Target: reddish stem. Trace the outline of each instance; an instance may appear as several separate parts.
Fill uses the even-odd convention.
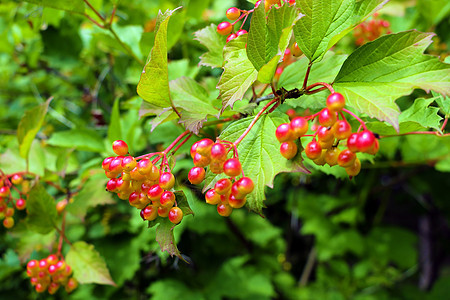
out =
[[[307,83],[310,72],[312,65],[312,63],[310,62],[307,69],[303,84],[303,87],[301,88],[306,89],[307,85]]]
[[[258,120],[263,113],[272,105],[277,102],[278,102],[278,98],[274,98],[274,99],[264,106],[262,110],[257,114],[249,126],[244,132],[233,144],[237,147],[237,146],[250,131],[254,125]]]
[[[114,5],[113,10],[110,17],[109,25],[111,26],[113,21],[113,19],[115,15],[117,7],[118,6]]]
[[[59,239],[57,253],[57,255],[60,259],[62,256],[61,254],[64,237],[65,229],[66,212],[64,209],[63,213],[62,220],[61,230],[62,234],[60,234]]]
[[[85,18],[86,17],[93,23],[99,27],[103,29],[105,29],[105,27],[106,26],[102,25],[96,21],[87,14],[84,14]]]
[[[442,133],[443,132],[447,124],[448,120],[447,116],[444,120],[443,124],[441,128]]]
[[[247,12],[243,12],[239,17],[239,18],[232,23],[230,24],[233,26],[243,18],[245,17],[245,18],[250,14]],[[244,22],[245,24],[245,21]]]
[[[187,130],[184,132],[174,140],[174,142],[167,147],[163,152],[165,154],[166,154],[172,150],[180,140],[184,138],[187,135],[191,133],[189,132],[191,131]]]
[[[313,88],[318,86],[322,86],[326,88],[332,93],[334,93],[335,92],[332,86],[331,85],[324,82],[318,82],[306,87],[306,91],[308,95],[308,91],[309,91]],[[315,92],[318,90],[314,90],[311,92]],[[322,88],[321,90],[323,90]]]
[[[97,16],[103,21],[105,21],[105,18],[88,2],[90,1],[85,0],[84,1]]]
[[[365,130],[367,130],[367,128],[364,121],[357,116],[355,114],[348,110],[344,108],[344,109],[341,110],[349,114],[355,118],[357,120],[358,120]]]
[[[436,131],[413,131],[415,132],[401,133],[403,134],[392,135],[380,136],[380,138],[394,137],[410,135],[422,134],[429,135],[435,135],[439,137],[441,137],[450,136],[450,133],[444,134],[442,134]]]
[[[179,149],[180,148],[192,137],[192,133],[191,133],[173,150],[171,154],[174,155]]]

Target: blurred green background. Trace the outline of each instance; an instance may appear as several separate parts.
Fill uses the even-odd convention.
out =
[[[87,203],[77,214],[69,215],[67,235],[71,241],[84,240],[94,245],[104,258],[117,286],[82,285],[69,296],[60,290],[53,298],[88,299],[370,299],[450,299],[450,199],[448,195],[450,163],[450,139],[433,136],[409,136],[381,140],[380,152],[373,163],[365,161],[361,174],[351,181],[344,176],[315,170],[312,175],[284,174],[276,176],[274,189],[267,189],[265,219],[244,209],[234,211],[230,219],[220,217],[213,207],[205,204],[200,190],[187,182],[187,173],[192,164],[187,147],[177,156],[176,175],[178,184],[184,188],[195,217],[189,216],[174,230],[178,247],[190,265],[162,253],[154,239],[154,229],[147,229],[138,212],[127,203],[104,191],[105,178],[100,169],[102,158],[112,154],[110,142],[118,138],[126,140],[135,156],[166,147],[184,130],[175,123],[166,122],[150,133],[152,118],[138,118],[142,100],[136,95],[136,87],[146,58],[153,44],[155,20],[158,11],[184,6],[171,19],[169,27],[169,79],[185,76],[194,78],[208,88],[213,98],[219,95],[215,88],[222,70],[198,66],[199,56],[207,50],[194,39],[194,32],[212,23],[224,22],[226,9],[233,6],[249,10],[253,5],[247,1],[171,0],[140,0],[136,1],[119,1],[113,27],[124,46],[108,31],[98,27],[80,14],[19,1],[1,1],[0,6],[0,166],[6,173],[24,169],[26,163],[18,154],[16,132],[18,124],[25,111],[53,97],[44,125],[33,143],[30,154],[30,170],[41,176],[43,181],[51,181],[72,189],[82,188],[74,200]],[[25,273],[24,263],[30,258],[42,258],[53,251],[54,233],[44,236],[27,231],[19,214],[16,225],[11,231],[0,227],[0,299],[47,299],[53,296],[36,294]],[[390,2],[380,13],[380,18],[390,21],[392,33],[413,28],[422,31],[434,31],[437,35],[427,52],[446,58],[450,44],[450,1],[415,0]],[[350,34],[335,47],[336,52],[350,53],[355,47],[355,38]],[[91,4],[107,17],[112,13],[113,2],[93,0]],[[403,110],[410,106],[414,98],[425,95],[423,91],[396,101]],[[203,133],[208,136],[216,136],[220,128],[207,128]],[[48,190],[58,199],[65,198],[49,185]],[[120,106],[120,116],[111,112],[114,103]],[[95,15],[86,8],[87,15],[95,20]],[[444,156],[445,160],[435,165],[435,160]]]

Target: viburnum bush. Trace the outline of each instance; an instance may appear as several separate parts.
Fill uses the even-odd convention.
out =
[[[42,103],[27,110],[17,127],[17,151],[3,151],[0,168],[0,213],[5,229],[20,228],[10,233],[32,231],[41,237],[20,248],[23,269],[36,292],[54,294],[60,289],[70,293],[80,284],[116,285],[98,248],[107,251],[121,251],[91,242],[102,230],[81,225],[89,221],[103,224],[106,231],[121,233],[125,225],[109,226],[111,218],[121,218],[129,211],[140,218],[133,224],[136,235],[144,223],[157,229],[149,242],[157,241],[161,250],[188,263],[193,261],[179,251],[174,231],[196,221],[196,197],[209,205],[201,209],[217,212],[234,231],[238,230],[229,218],[244,211],[245,218],[264,218],[270,208],[266,208],[266,196],[279,173],[292,173],[304,180],[317,173],[331,174],[339,180],[356,182],[364,168],[375,168],[380,164],[379,152],[388,153],[394,139],[404,136],[435,137],[447,151],[418,164],[449,168],[447,123],[450,112],[450,65],[440,57],[424,54],[434,34],[413,29],[393,33],[390,23],[378,13],[389,1],[324,1],[314,0],[292,1],[252,1],[245,7],[227,5],[216,18],[217,22],[195,30],[188,43],[204,49],[197,68],[214,76],[197,76],[198,70],[184,71],[170,59],[170,50],[181,35],[172,34],[178,18],[194,13],[195,5],[160,11],[156,19],[148,21],[143,28],[119,26],[117,20],[128,10],[113,1],[108,10],[99,10],[99,4],[85,0],[69,2],[27,1],[46,7],[45,14],[66,11],[81,16],[81,43],[93,43],[95,50],[114,49],[101,56],[103,70],[98,75],[93,93],[86,93],[82,82],[78,77],[82,101],[92,104],[91,121],[107,135],[106,140],[82,122],[75,124],[51,106],[66,110],[69,114],[83,115],[83,111],[61,103],[51,90],[39,94],[38,88],[45,82],[29,80],[33,90]],[[127,69],[124,81],[137,81],[131,92],[122,84],[111,108],[101,101],[100,88],[111,67],[115,51],[123,51],[135,61],[136,68]],[[116,214],[106,211],[99,216],[88,213],[97,206],[115,203],[120,208]],[[70,129],[56,132],[44,122],[48,114]],[[398,103],[405,95],[414,98],[412,105],[402,111]],[[60,74],[51,67],[62,58],[53,58],[46,70],[66,80],[67,73]],[[125,93],[136,95],[121,107],[118,99]],[[156,138],[159,145],[150,150],[143,144]],[[353,43],[353,48],[338,48],[340,40]],[[44,37],[64,44],[64,35]],[[40,63],[28,61],[22,65],[31,70]],[[176,135],[165,128],[165,124],[176,124]],[[144,63],[140,47],[151,51]],[[59,14],[52,22],[68,26]],[[108,111],[109,127],[105,121],[102,109]],[[128,64],[122,59],[117,64],[122,67]],[[35,24],[43,30],[48,24]],[[66,87],[55,83],[53,89]],[[14,159],[26,162],[14,165]],[[81,167],[76,161],[85,161]]]

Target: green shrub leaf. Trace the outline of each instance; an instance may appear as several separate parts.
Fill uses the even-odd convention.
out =
[[[55,202],[52,196],[48,194],[45,188],[39,184],[36,184],[30,191],[28,195],[27,206],[28,215],[27,216],[27,224],[30,229],[41,234],[46,234],[52,231],[56,227],[57,214]]]

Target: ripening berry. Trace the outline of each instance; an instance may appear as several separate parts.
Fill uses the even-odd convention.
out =
[[[73,277],[69,279],[65,287],[66,292],[70,293],[71,292],[78,287],[78,283],[75,278],[74,279]]]
[[[130,205],[135,207],[140,205],[140,192],[134,191],[136,192],[132,192],[129,196],[129,203]]]
[[[158,215],[161,217],[168,217],[169,213],[170,207],[165,207],[162,206],[158,207]]]
[[[343,140],[348,138],[352,133],[352,129],[350,124],[345,120],[338,120],[333,126],[334,136],[339,140]]]
[[[47,290],[50,295],[52,295],[56,293],[60,286],[60,284],[55,282],[51,282],[49,286],[48,285],[48,290]]]
[[[48,265],[53,265],[57,263],[58,262],[58,258],[55,254],[51,254],[46,258],[48,263],[50,264]]]
[[[239,38],[239,36],[249,33],[244,29],[240,29],[242,30],[238,30],[236,33],[236,34]]]
[[[47,288],[46,285],[45,285],[41,283],[37,283],[35,287],[36,292],[41,293],[43,293],[46,289]]]
[[[126,155],[128,152],[128,146],[124,141],[120,140],[115,140],[117,141],[114,141],[112,146],[113,148],[113,150],[117,155],[122,156]]]
[[[4,213],[4,216],[7,217],[11,217],[13,216],[15,211],[14,208],[10,207],[8,207]]]
[[[208,156],[204,156],[198,153],[196,153],[193,159],[193,162],[196,167],[205,167],[209,165],[211,161],[211,158]]]
[[[224,195],[226,194],[230,191],[232,184],[231,180],[227,178],[224,178],[219,180],[215,183],[214,189],[218,195]]]
[[[123,171],[122,164],[122,162],[123,156],[118,156],[114,158],[113,158],[109,165],[109,171],[112,173],[119,173]]]
[[[129,172],[131,180],[138,181],[142,181],[146,179],[146,176],[140,173],[137,166],[131,171]]]
[[[378,139],[375,139],[375,141],[373,145],[370,149],[365,152],[372,155],[374,155],[378,152],[379,148],[379,144]]]
[[[337,165],[337,160],[341,150],[336,147],[335,147],[327,150],[325,154],[325,161],[328,165],[332,166]]]
[[[5,186],[1,186],[3,187],[0,187],[0,197],[7,197],[9,195],[10,191],[9,187]]]
[[[226,41],[227,43],[234,39],[238,37],[237,34],[233,33],[232,33],[227,37]]]
[[[116,183],[117,179],[115,178],[110,179],[107,183],[106,188],[106,189],[111,192],[114,192],[116,189],[116,185],[117,187]]]
[[[360,152],[365,152],[371,149],[374,145],[376,139],[372,132],[368,130],[364,130],[358,134],[358,137],[356,142],[356,146]]]
[[[151,201],[155,201],[159,202],[160,200],[160,198],[164,191],[158,184],[156,184],[149,188],[147,195]]]
[[[191,156],[193,160],[194,158],[194,157],[197,152],[196,150],[198,145],[198,142],[195,143],[191,146],[190,153]]]
[[[158,214],[158,209],[154,206],[150,205],[146,207],[145,207],[142,211],[143,218],[146,220],[151,221],[157,218]]]
[[[284,53],[283,57],[283,61],[288,61],[290,59],[291,55],[291,50],[288,48],[287,48]]]
[[[159,184],[161,187],[162,188],[166,190],[169,190],[173,188],[175,184],[175,179],[174,175],[170,172],[165,172],[161,174],[159,180]]]
[[[339,93],[336,92],[331,94],[327,97],[326,104],[327,107],[330,111],[335,112],[340,112],[345,106],[345,99],[343,95]]]
[[[160,198],[160,202],[161,206],[165,207],[169,207],[169,208],[173,206],[175,202],[175,195],[173,192],[169,191],[164,191]]]
[[[255,8],[256,8],[260,5],[261,1],[259,0],[255,3]]]
[[[334,141],[334,130],[330,127],[320,126],[317,131],[317,136],[318,140],[323,142]]]
[[[297,112],[293,109],[291,108],[287,110],[286,113],[289,117],[289,118],[291,121],[297,116]],[[292,122],[291,124],[291,129],[294,130],[294,128],[292,126]]]
[[[303,117],[296,117],[292,119],[290,123],[290,128],[293,134],[294,139],[296,139],[304,135],[308,130],[308,121]]]
[[[68,203],[67,199],[63,199],[63,200],[58,201],[56,205],[56,209],[58,213],[59,214],[63,212]]]
[[[230,22],[224,21],[226,22],[221,22],[217,27],[217,32],[221,35],[228,35],[232,32],[233,28],[233,27]]]
[[[209,157],[211,152],[211,148],[215,143],[210,139],[202,139],[196,143],[197,145],[196,152],[202,155],[202,156],[206,156]]]
[[[144,175],[144,176],[148,174],[152,171],[153,163],[147,158],[145,158],[141,160],[137,163],[137,169],[140,174]]]
[[[199,184],[204,180],[205,176],[205,172],[204,168],[196,167],[194,167],[189,171],[188,176],[188,180],[193,184]]]
[[[218,204],[217,208],[218,214],[224,217],[229,217],[227,216],[231,215],[233,208],[228,204],[220,203],[222,204]]]
[[[328,127],[333,125],[337,120],[337,116],[335,112],[331,112],[328,108],[325,108],[321,110],[318,116],[319,122],[322,126]]]
[[[238,19],[241,13],[239,9],[235,7],[230,7],[226,12],[226,16],[229,20],[233,21]]]
[[[345,168],[345,170],[349,176],[350,178],[355,176],[359,174],[361,169],[361,163],[359,159],[357,158],[356,158],[353,163],[350,167]]]
[[[211,189],[207,191],[205,195],[205,199],[206,203],[214,205],[220,203],[220,195],[213,189]]]
[[[287,141],[287,142],[282,143],[280,147],[280,152],[283,157],[287,159],[291,159],[295,157],[297,153],[298,149],[298,148],[295,142],[291,141]]]
[[[317,165],[318,165],[322,166],[326,164],[326,162],[325,158],[327,150],[325,149],[323,149],[321,155],[316,159],[312,161]]]
[[[22,210],[26,208],[26,201],[22,198],[20,198],[16,200],[15,205],[18,210]]]
[[[244,193],[240,191],[238,187],[238,183],[236,182],[232,184],[231,191],[231,195],[232,195],[236,198],[241,199],[245,197],[247,195]]]
[[[11,217],[6,217],[3,221],[3,225],[5,228],[9,228],[8,229],[13,227],[14,225],[14,219]]]
[[[20,185],[23,181],[23,177],[19,174],[14,174],[11,178],[11,182],[15,185]]]
[[[340,166],[346,168],[352,166],[356,158],[356,154],[349,150],[350,149],[345,149],[340,152],[340,153],[337,161],[339,165]]]
[[[215,174],[219,174],[223,173],[223,169],[224,161],[212,161],[210,164],[210,171]]]
[[[239,199],[232,195],[230,195],[228,199],[228,204],[230,207],[238,209],[238,208],[242,208],[244,206],[246,202],[246,198],[244,197],[243,199]]]
[[[237,176],[241,173],[242,169],[241,163],[240,163],[238,159],[234,158],[229,158],[231,159],[226,160],[223,167],[224,171],[224,173],[228,176],[233,177]]]
[[[291,51],[293,56],[298,57],[302,55],[303,53],[302,51],[299,47],[297,43],[298,42],[295,42],[292,47],[292,50]]]
[[[304,151],[307,157],[312,160],[319,158],[322,153],[322,149],[320,145],[316,140],[313,140],[307,144]]]
[[[355,153],[360,151],[359,150],[357,146],[357,142],[359,134],[360,133],[353,133],[348,137],[347,142],[347,148],[351,151]]]
[[[241,193],[245,195],[250,194],[254,189],[254,184],[251,178],[247,177],[243,177],[237,181],[236,182],[237,190]]]
[[[275,79],[277,79],[278,80],[281,75],[282,74],[284,70],[283,67],[280,66],[279,68],[278,66],[275,72],[275,76],[274,74]]]
[[[181,209],[178,207],[172,207],[169,211],[168,215],[169,221],[173,223],[173,224],[177,224],[180,223],[183,217],[183,213]]]
[[[108,157],[104,159],[102,163],[102,167],[105,171],[109,171],[109,167],[111,162],[114,158],[115,157]]]
[[[283,123],[277,127],[275,134],[278,141],[282,143],[283,142],[289,141],[294,139],[293,132],[289,123]]]
[[[137,163],[134,157],[130,156],[127,156],[122,159],[122,163],[121,164],[123,169],[128,172],[132,170],[136,167]]]
[[[213,161],[225,161],[227,157],[227,150],[223,144],[219,143],[214,143],[216,144],[212,145],[210,152],[212,162]]]

